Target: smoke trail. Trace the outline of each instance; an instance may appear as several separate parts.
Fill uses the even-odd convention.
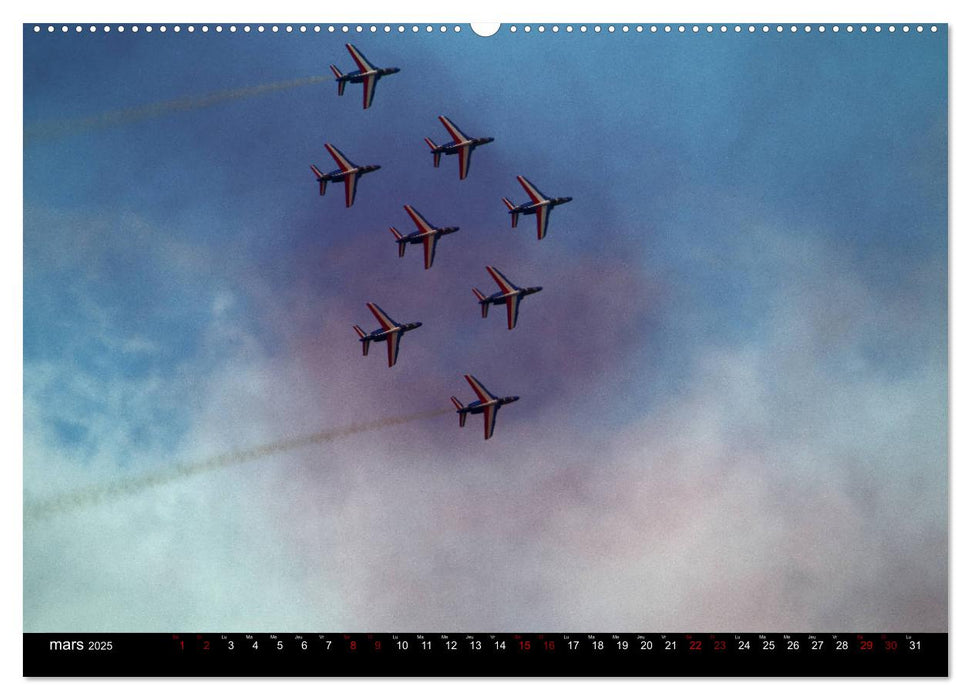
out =
[[[274,92],[330,80],[330,76],[311,76],[297,79],[221,91],[207,95],[181,98],[120,110],[107,112],[82,119],[44,122],[24,127],[24,140],[25,144],[32,140],[65,136],[89,130],[128,124],[170,113],[181,112],[208,107],[225,102],[257,96],[270,92]]]
[[[108,484],[92,486],[33,503],[25,503],[24,512],[25,523],[31,520],[46,518],[113,499],[132,495],[149,488],[161,486],[183,478],[247,462],[307,446],[327,443],[344,437],[442,415],[452,412],[451,408],[432,410],[392,417],[325,430],[299,437],[282,440],[246,449],[226,453],[198,462],[177,465],[170,469],[140,476],[133,477]]]

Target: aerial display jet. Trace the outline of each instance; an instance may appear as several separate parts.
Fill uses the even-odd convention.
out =
[[[359,69],[344,75],[335,65],[331,64],[330,67],[335,76],[338,86],[338,95],[342,96],[347,83],[363,83],[363,109],[368,109],[373,102],[376,85],[381,77],[399,72],[398,67],[379,68],[370,63],[367,59],[356,47],[348,43],[346,47]]]
[[[422,326],[421,322],[399,324],[388,316],[380,307],[372,303],[366,303],[367,307],[379,322],[381,328],[367,334],[358,324],[353,326],[363,345],[363,355],[367,357],[370,343],[383,341],[387,343],[388,359],[388,366],[393,367],[397,359],[402,335],[409,331]]]
[[[475,287],[473,291],[480,304],[483,318],[487,318],[490,305],[496,305],[505,304],[507,312],[507,326],[510,331],[515,327],[518,318],[519,304],[523,297],[541,291],[543,287],[534,287],[520,288],[510,282],[498,269],[488,265],[486,269],[500,288],[500,292],[487,296]]]
[[[541,240],[546,236],[550,213],[554,207],[572,201],[572,197],[550,198],[542,193],[523,176],[517,176],[517,179],[532,201],[516,206],[508,198],[502,198],[512,217],[512,227],[517,228],[519,214],[537,216],[537,237]]]
[[[371,165],[359,166],[355,164],[335,147],[328,143],[324,146],[338,165],[338,169],[325,173],[321,172],[315,164],[310,166],[319,184],[319,192],[322,197],[325,193],[327,182],[343,182],[345,186],[345,207],[351,207],[355,200],[357,185],[360,176],[380,169],[381,165]]]
[[[437,242],[440,237],[458,231],[460,227],[433,227],[419,212],[409,205],[404,205],[404,208],[412,219],[418,230],[406,235],[401,234],[395,227],[389,227],[397,243],[399,257],[404,257],[407,244],[422,244],[424,248],[424,268],[429,269],[433,263]]]
[[[472,138],[467,136],[445,116],[438,117],[452,138],[452,141],[439,146],[426,136],[425,141],[432,151],[434,167],[439,167],[442,154],[459,154],[459,179],[464,180],[468,174],[472,152],[476,147],[493,142],[493,137]]]
[[[518,396],[497,397],[488,391],[473,375],[463,375],[479,398],[467,405],[463,405],[456,397],[452,396],[451,400],[459,416],[459,427],[464,427],[466,419],[469,414],[484,414],[484,439],[488,440],[493,434],[498,411],[501,406],[520,400]]]

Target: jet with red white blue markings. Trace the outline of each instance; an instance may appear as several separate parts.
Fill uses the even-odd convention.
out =
[[[472,152],[478,146],[494,142],[494,137],[486,137],[472,138],[467,136],[445,116],[438,116],[439,119],[451,136],[452,141],[441,145],[436,144],[426,136],[425,141],[431,150],[434,167],[439,167],[442,154],[459,154],[459,179],[464,180],[468,174]]]
[[[338,95],[342,97],[346,84],[351,83],[363,83],[363,109],[368,109],[373,102],[377,82],[381,77],[399,72],[398,67],[379,68],[370,63],[364,55],[356,47],[348,43],[346,47],[359,69],[344,75],[335,65],[329,65],[338,83]]]
[[[489,296],[484,295],[479,289],[473,287],[473,291],[480,304],[483,318],[487,318],[490,305],[496,305],[505,304],[507,312],[507,326],[510,331],[515,327],[518,317],[520,301],[526,296],[541,291],[543,287],[534,287],[520,288],[511,283],[499,270],[491,266],[485,267],[501,290]]]
[[[554,207],[572,201],[572,197],[551,198],[546,196],[523,176],[517,176],[517,179],[530,198],[530,201],[516,206],[508,198],[502,198],[512,216],[512,228],[517,228],[519,214],[537,216],[537,237],[541,240],[546,236],[549,220],[549,215]]]
[[[380,169],[381,165],[373,165],[357,166],[334,146],[328,143],[324,146],[337,164],[339,168],[325,174],[314,165],[310,166],[319,184],[319,194],[324,197],[327,182],[343,182],[345,186],[345,207],[351,207],[354,202],[359,178],[363,175]]]
[[[422,326],[421,322],[401,324],[395,321],[377,305],[372,303],[366,303],[367,307],[378,321],[382,327],[368,334],[358,325],[353,326],[363,346],[363,357],[368,355],[369,346],[371,342],[387,342],[388,366],[393,367],[397,359],[402,335],[409,331]]]
[[[474,391],[478,398],[467,405],[463,405],[456,397],[452,396],[451,400],[459,416],[459,426],[464,427],[468,414],[484,414],[484,439],[488,440],[493,435],[498,411],[502,406],[519,400],[518,396],[497,397],[488,391],[473,375],[463,375]]]
[[[409,205],[404,205],[404,208],[412,219],[418,230],[406,235],[401,234],[395,227],[389,227],[398,245],[398,256],[403,258],[407,244],[422,244],[424,249],[424,268],[428,269],[432,266],[435,254],[437,241],[442,236],[457,232],[460,227],[433,227],[419,212]]]

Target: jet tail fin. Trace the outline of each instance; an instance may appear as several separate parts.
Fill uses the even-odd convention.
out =
[[[438,168],[440,165],[442,152],[438,151],[438,147],[431,139],[426,137],[424,140],[431,150],[433,155],[433,163],[435,168]]]
[[[407,244],[403,239],[402,234],[394,227],[390,227],[390,230],[398,243],[398,257],[404,257]]]
[[[343,74],[337,67],[336,65],[331,64],[330,68],[334,75],[337,80],[338,94],[340,96],[344,95],[344,90],[346,85],[346,81],[342,80]]]
[[[490,304],[485,303],[481,303],[486,297],[481,291],[476,288],[473,288],[473,292],[480,303],[483,318],[487,318]]]
[[[326,181],[322,172],[314,165],[310,165],[311,169],[318,180],[319,184],[319,190],[321,197],[325,194],[326,185]]]
[[[507,198],[503,197],[502,199],[507,208],[510,212],[512,219],[512,228],[516,228],[518,223],[519,212],[516,210],[516,206]]]
[[[365,339],[367,335],[363,329],[359,325],[354,325],[353,327],[359,337],[363,342],[363,355],[366,356],[368,355],[370,340]]]
[[[452,396],[451,401],[458,411],[461,411],[465,407],[456,397]],[[459,415],[459,423],[460,427],[464,427],[468,413],[460,412]]]

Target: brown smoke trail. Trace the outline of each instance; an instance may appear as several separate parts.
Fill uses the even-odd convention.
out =
[[[45,122],[24,126],[24,143],[45,138],[56,138],[94,129],[106,128],[127,124],[168,114],[203,108],[234,100],[248,98],[330,80],[330,76],[311,76],[297,79],[221,91],[207,95],[186,97],[120,110],[108,112],[81,119]]]
[[[67,493],[45,500],[24,504],[24,521],[46,518],[109,500],[132,495],[147,489],[164,485],[183,478],[247,462],[307,446],[322,444],[357,434],[447,414],[453,411],[449,408],[432,410],[392,417],[325,430],[304,436],[286,439],[250,448],[222,454],[203,461],[177,465],[172,468],[107,484],[93,486]]]

